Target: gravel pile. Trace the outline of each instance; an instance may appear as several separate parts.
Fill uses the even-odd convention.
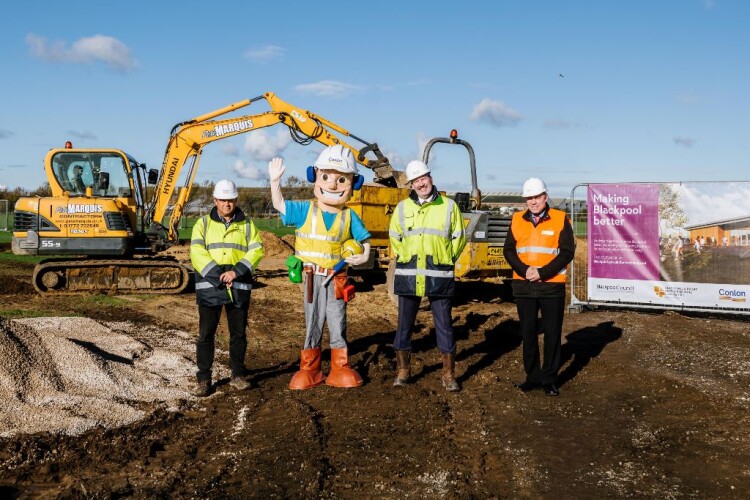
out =
[[[21,433],[49,432],[76,435],[95,427],[115,427],[130,424],[157,407],[176,408],[188,398],[195,371],[193,335],[175,330],[166,331],[119,322],[115,323],[97,322],[90,318],[67,318],[0,319],[0,436],[6,437]],[[215,365],[218,377],[227,376],[226,369]]]

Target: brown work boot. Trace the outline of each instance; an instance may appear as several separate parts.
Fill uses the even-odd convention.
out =
[[[404,386],[408,385],[410,376],[410,358],[411,354],[410,351],[404,350],[396,350],[397,370],[397,374],[393,384],[394,387]]]
[[[192,395],[196,397],[206,397],[210,395],[211,391],[211,380],[197,380],[191,392]]]
[[[451,353],[443,353],[442,356],[443,363],[442,374],[442,383],[447,392],[456,392],[461,390],[455,377],[455,354]]]

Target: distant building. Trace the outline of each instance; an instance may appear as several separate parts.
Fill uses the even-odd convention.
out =
[[[750,245],[750,216],[744,216],[738,218],[717,220],[710,222],[685,226],[684,229],[689,232],[690,241],[694,242],[696,238],[705,239],[707,245],[722,246],[746,246]]]
[[[526,202],[520,193],[508,192],[492,192],[488,193],[482,193],[482,208],[485,210],[509,214],[518,211],[526,209]]]
[[[512,214],[513,212],[526,210],[526,199],[518,192],[490,192],[488,193],[482,193],[482,198],[481,202],[483,210],[505,214]],[[551,207],[566,211],[569,215],[571,206],[575,207],[577,213],[586,209],[586,200],[575,200],[572,204],[570,199],[566,198],[550,198],[549,203]],[[447,195],[452,198],[456,193],[449,192]]]

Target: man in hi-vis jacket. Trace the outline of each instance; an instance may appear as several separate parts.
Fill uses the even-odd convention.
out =
[[[212,368],[215,350],[215,335],[223,308],[226,312],[230,339],[229,346],[231,377],[230,385],[238,390],[248,389],[251,385],[245,378],[244,364],[247,345],[246,333],[253,272],[263,256],[260,234],[253,222],[237,206],[238,191],[235,184],[228,180],[221,180],[216,184],[213,194],[215,206],[210,213],[197,221],[192,232],[190,256],[195,273],[196,300],[199,311],[199,336],[196,344],[197,364],[197,383],[193,394],[203,398],[211,393]]]
[[[398,297],[398,325],[393,346],[396,353],[398,371],[393,386],[403,386],[409,382],[412,331],[422,297],[429,297],[436,334],[437,345],[442,354],[442,382],[445,389],[451,392],[461,390],[455,378],[455,352],[456,348],[451,321],[452,301],[455,287],[454,266],[466,243],[462,213],[453,200],[440,194],[433,184],[430,170],[424,162],[416,160],[407,165],[405,172],[412,189],[409,197],[398,204],[391,218],[389,230],[390,242],[396,257],[394,280],[394,292]]]

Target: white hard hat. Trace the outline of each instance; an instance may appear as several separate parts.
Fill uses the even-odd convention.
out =
[[[344,173],[359,174],[354,156],[351,150],[339,144],[335,144],[325,148],[320,154],[318,158],[313,165],[319,169],[329,169]]]
[[[407,164],[405,172],[406,173],[407,181],[410,182],[423,175],[430,174],[430,170],[426,163],[418,160],[413,160]]]
[[[230,180],[221,180],[216,183],[213,193],[213,197],[220,200],[232,200],[238,198],[238,193],[236,185]]]
[[[533,177],[526,180],[523,185],[522,192],[522,197],[527,198],[536,196],[547,192],[547,187],[543,180],[539,178]]]

